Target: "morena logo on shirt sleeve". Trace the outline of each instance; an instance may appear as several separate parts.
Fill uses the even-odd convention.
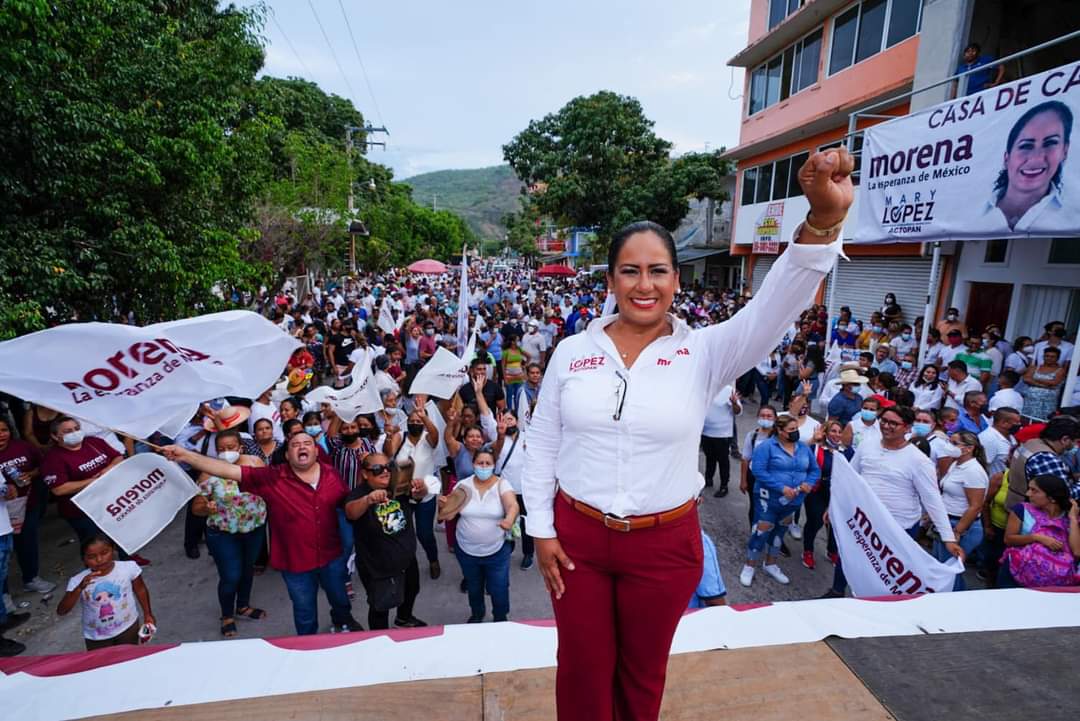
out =
[[[571,361],[568,367],[568,372],[575,372],[595,369],[604,366],[607,358],[603,355],[594,355],[589,357],[578,358]]]

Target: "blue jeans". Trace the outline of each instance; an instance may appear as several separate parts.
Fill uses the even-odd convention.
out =
[[[13,549],[14,533],[8,533],[0,537],[0,579],[7,579],[9,564]],[[3,603],[0,603],[0,625],[6,623],[8,614]]]
[[[342,572],[343,583],[348,585],[351,581],[351,575],[348,568],[348,560],[354,551],[354,533],[352,525],[348,520],[342,507],[337,510],[339,533],[343,549],[342,556],[340,557]]]
[[[832,590],[840,594],[844,594],[847,588],[847,583],[842,568],[842,563],[837,562],[834,571],[834,576]],[[912,526],[905,530],[913,539],[917,538],[921,526],[918,521]]]
[[[957,540],[966,555],[970,557],[981,544],[984,536],[984,530],[980,519],[976,519],[972,524]],[[933,554],[938,561],[945,562],[953,557],[940,539],[934,539]],[[952,591],[962,591],[967,589],[963,573],[957,574]],[[949,516],[951,526],[955,528],[961,518]]]
[[[782,505],[758,498],[756,502],[755,517],[747,546],[747,555],[749,561],[758,561],[766,551],[768,556],[774,558],[779,554],[783,539],[788,529],[795,513],[802,506]],[[770,528],[763,530],[759,527],[761,523],[772,524]]]
[[[281,571],[293,608],[294,624],[298,635],[309,635],[317,633],[318,628],[317,611],[317,596],[319,585],[323,588],[331,607],[331,621],[336,626],[348,623],[352,618],[351,607],[346,591],[344,581],[346,570],[341,559],[337,558],[323,566],[304,572]]]
[[[428,501],[417,504],[415,510],[416,537],[424,551],[429,563],[436,562],[438,558],[438,549],[434,529],[434,524],[437,508],[437,498],[433,497]]]
[[[219,576],[219,580],[217,589],[222,618],[232,618],[237,610],[249,607],[254,575],[254,564],[265,541],[265,524],[247,533],[230,533],[207,527],[207,544],[209,552],[216,565]]]
[[[21,532],[14,537],[14,550],[20,569],[24,585],[38,576],[40,567],[39,560],[39,526],[42,512],[45,507],[45,501],[39,499],[37,507],[27,510]]]
[[[484,597],[485,587],[492,598],[492,609],[494,622],[506,621],[509,611],[509,570],[512,547],[507,541],[498,552],[484,557],[471,556],[457,547],[455,551],[466,581],[471,612],[470,621],[482,621],[486,616],[486,606]]]
[[[770,395],[773,389],[773,384],[778,381],[770,381],[756,369],[753,370],[754,383],[760,398],[759,405],[767,405],[770,400]],[[778,374],[778,379],[781,377]]]

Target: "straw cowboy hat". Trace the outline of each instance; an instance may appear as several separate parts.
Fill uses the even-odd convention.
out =
[[[227,404],[220,409],[215,411],[212,416],[203,418],[203,428],[209,432],[219,432],[246,424],[251,414],[251,409],[243,406],[232,406]]]
[[[864,384],[868,382],[867,377],[860,375],[855,369],[844,369],[839,375],[839,380],[840,384]]]
[[[287,391],[290,394],[296,394],[303,390],[308,384],[311,377],[305,369],[301,368],[295,368],[288,374]]]

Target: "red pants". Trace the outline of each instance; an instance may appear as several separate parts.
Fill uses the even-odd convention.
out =
[[[613,530],[573,509],[560,493],[555,495],[555,526],[562,548],[575,565],[575,571],[561,570],[566,590],[561,600],[552,600],[558,630],[557,707],[558,721],[655,721],[659,715],[672,636],[703,574],[703,554],[697,509],[665,525],[628,532]]]

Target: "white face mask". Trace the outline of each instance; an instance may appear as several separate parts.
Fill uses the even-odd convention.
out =
[[[235,464],[238,460],[241,454],[237,451],[223,451],[218,454],[218,457],[226,462],[231,464]]]
[[[85,436],[84,432],[80,429],[66,433],[62,437],[63,443],[68,446],[75,446],[80,444],[84,440]]]

